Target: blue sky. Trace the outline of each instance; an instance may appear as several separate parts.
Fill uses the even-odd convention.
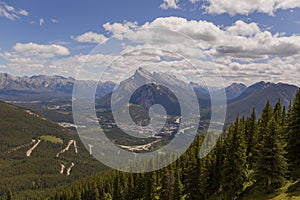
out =
[[[158,18],[163,20],[154,24],[159,25],[169,21],[171,16],[176,17],[172,19],[176,26],[186,23],[187,27],[193,27],[191,21],[206,22],[205,24],[199,23],[195,26],[201,26],[212,29],[206,33],[210,36],[215,28],[219,28],[224,37],[223,39],[211,41],[209,45],[205,39],[198,40],[212,57],[212,60],[223,70],[229,73],[224,77],[228,82],[233,81],[252,83],[254,76],[267,81],[296,83],[299,76],[297,71],[300,48],[296,43],[300,43],[299,37],[300,31],[300,4],[298,0],[285,1],[281,0],[270,0],[268,4],[261,0],[257,0],[249,4],[247,0],[234,1],[230,0],[208,0],[204,1],[186,0],[153,0],[149,1],[133,0],[124,1],[118,0],[103,1],[95,0],[82,1],[84,0],[72,1],[62,0],[58,1],[24,0],[0,0],[0,72],[7,72],[17,75],[32,75],[38,73],[67,75],[65,67],[72,58],[88,54],[99,42],[102,36],[106,38],[114,36],[113,24],[117,23],[125,28],[127,22],[135,23],[134,30],[139,29],[146,23],[156,22]],[[255,46],[260,37],[269,37],[271,46],[256,53],[260,46]],[[228,33],[234,39],[240,39],[246,43],[240,46],[237,44],[232,46],[224,43],[225,37],[229,38]],[[286,75],[292,70],[296,70],[294,77],[290,78]],[[199,27],[195,27],[195,34],[203,35]],[[183,29],[173,27],[167,27],[178,31]],[[262,72],[255,76],[254,70]],[[50,52],[54,49],[60,49],[55,52]],[[188,35],[193,33],[182,31]],[[214,27],[209,27],[210,22]],[[247,49],[248,43],[251,48]],[[236,50],[229,52],[232,48]],[[242,52],[237,53],[237,49]],[[280,67],[275,67],[280,65],[285,65]],[[259,65],[254,66],[255,62]]]

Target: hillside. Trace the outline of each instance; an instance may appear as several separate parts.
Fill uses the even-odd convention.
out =
[[[227,112],[227,117],[226,122],[232,122],[235,118],[237,114],[240,116],[248,116],[252,113],[252,108],[256,109],[258,115],[261,115],[264,105],[268,99],[273,107],[276,102],[280,99],[282,105],[288,108],[289,104],[294,98],[298,88],[297,86],[287,84],[279,83],[278,84],[265,82],[259,82],[253,85],[252,85],[245,89],[243,93],[239,96],[233,99],[228,100]]]
[[[54,188],[103,170],[105,167],[91,157],[81,143],[76,133],[63,128],[45,119],[32,111],[17,107],[6,103],[0,102],[0,170],[0,197],[5,195],[10,189],[16,199],[28,199],[30,195],[37,197],[40,193],[49,192]]]

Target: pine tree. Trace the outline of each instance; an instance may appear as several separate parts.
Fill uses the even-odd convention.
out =
[[[244,138],[244,125],[237,118],[235,123],[229,127],[229,130],[225,142],[225,156],[223,165],[222,176],[221,187],[226,199],[234,199],[241,193],[246,177],[246,150]]]
[[[138,173],[140,174],[135,174],[134,179],[135,187],[134,192],[135,190],[135,198],[138,199],[143,199],[145,190],[147,189],[146,186],[145,181],[145,177],[143,173]]]
[[[278,123],[280,125],[282,125],[283,119],[282,120],[283,116],[283,112],[280,99],[279,99],[275,105],[274,108],[274,112],[273,110],[274,114],[274,118],[277,124]]]
[[[181,181],[180,172],[181,172],[178,168],[175,173],[175,178],[174,187],[173,198],[171,199],[176,200],[180,200],[183,195],[183,185]]]
[[[114,180],[114,184],[112,185],[114,185],[113,194],[113,199],[122,199],[122,194],[121,196],[122,190],[120,180],[120,173],[116,173]]]
[[[11,190],[8,190],[6,195],[6,199],[8,200],[12,200],[13,198],[13,196]]]
[[[162,186],[161,199],[168,200],[172,200],[173,194],[174,190],[173,192],[174,186],[174,174],[171,173],[173,172],[167,171],[164,175],[162,181]]]
[[[149,172],[145,174],[146,189],[145,192],[144,197],[145,195],[146,199],[153,200],[156,198],[157,194],[157,186],[156,177],[156,173],[154,170],[153,172]]]
[[[273,110],[269,101],[268,100],[264,108],[261,116],[258,123],[258,130],[257,141],[255,145],[254,154],[254,159],[255,163],[258,157],[258,153],[260,150],[261,146],[261,142],[262,142],[265,135],[267,131],[267,127],[270,120],[273,116]]]
[[[187,163],[188,163],[187,167],[184,168],[186,177],[185,187],[186,186],[185,191],[187,195],[187,199],[192,199],[194,200],[201,199],[200,184],[200,180],[201,162],[199,158],[198,158],[201,140],[198,137],[193,144],[191,146],[188,153],[189,155]]]
[[[77,185],[72,192],[73,194],[73,199],[76,200],[81,200],[82,199],[81,196],[81,192],[79,187]]]
[[[134,187],[135,189],[134,184],[134,178],[132,173],[129,173],[128,176],[128,185],[127,190],[126,199],[135,199],[135,196]]]
[[[213,192],[212,186],[212,182],[214,167],[214,154],[215,153],[211,152],[204,158],[202,158],[201,162],[199,186],[199,192],[197,193],[198,197],[198,199],[208,199],[208,198]]]
[[[290,167],[290,171],[292,172],[292,176],[295,178],[299,178],[300,176],[300,88],[297,92],[296,96],[292,105],[289,113],[288,128],[288,142],[287,146],[288,156]]]
[[[214,156],[212,162],[213,162],[212,165],[214,165],[210,168],[212,168],[211,183],[211,188],[212,194],[216,194],[219,192],[221,179],[221,173],[223,166],[224,157],[223,138],[220,138],[217,143],[215,148],[213,152]],[[225,135],[226,130],[226,128],[224,133]]]
[[[258,126],[257,128],[256,112],[254,107],[251,115],[246,121],[245,134],[246,146],[247,144],[246,151],[247,162],[248,164],[250,169],[252,169],[255,162],[255,156],[254,158],[255,152],[255,146],[257,143],[257,132]]]
[[[267,126],[269,122],[273,115],[273,110],[269,101],[267,101],[266,105],[263,110],[261,117],[259,121],[259,130],[258,141],[262,141],[263,137],[265,134],[267,130]]]
[[[285,178],[285,175],[287,171],[287,165],[286,160],[284,156],[285,151],[284,150],[284,144],[280,137],[280,129],[279,131],[280,126],[276,123],[275,117],[272,117],[268,123],[263,139],[260,145],[260,150],[258,153],[257,164],[255,168],[255,172],[254,177],[256,181],[256,185],[264,191],[269,193],[274,192],[274,190],[281,186]]]

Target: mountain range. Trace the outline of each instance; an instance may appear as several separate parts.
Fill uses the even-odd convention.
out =
[[[39,94],[44,93],[71,94],[73,90],[75,79],[71,77],[68,78],[60,76],[53,76],[39,75],[30,77],[26,76],[23,77],[15,76],[5,73],[0,73],[0,94],[25,93]],[[233,83],[233,84],[225,88],[228,99],[234,98],[238,96],[246,89],[246,85],[239,83]],[[110,80],[105,82],[99,82],[97,88],[97,94],[101,96],[108,93],[112,91],[116,84]],[[190,85],[199,93],[208,94],[208,89],[195,83],[191,82]],[[141,68],[136,71],[134,76],[147,77],[145,70]],[[93,81],[80,81],[87,88],[91,86]],[[174,84],[179,80],[173,80]],[[158,75],[156,72],[156,78]],[[163,77],[166,78],[167,76]]]
[[[253,108],[256,108],[258,116],[259,115],[268,99],[273,106],[279,99],[284,107],[288,107],[291,101],[294,97],[298,88],[297,86],[283,83],[273,83],[261,81],[248,87],[241,83],[234,83],[224,89],[227,97],[227,116],[226,121],[229,123],[233,121],[237,115],[242,116],[249,116],[251,113]],[[177,108],[173,106],[176,105],[176,98],[162,87],[158,87],[158,89],[152,85],[148,85],[137,89],[136,91],[132,96],[130,103],[138,104],[144,106],[146,101],[147,103],[150,98],[153,104],[164,102],[169,102],[174,112],[178,114]],[[142,80],[145,82],[153,82],[153,80],[157,80],[181,89],[181,91],[186,90],[187,85],[186,85],[175,77],[171,75],[154,73],[152,74],[147,71],[140,68],[136,71],[134,75],[121,83],[118,87],[126,93],[128,93],[132,87],[137,88],[137,80]],[[202,113],[204,119],[210,119],[211,102],[210,95],[207,88],[195,83],[189,83],[193,88],[197,96],[199,105],[203,112]],[[112,93],[110,93],[97,100],[97,105],[101,107],[109,107],[111,102],[111,97]],[[148,91],[147,97],[141,98],[144,91]]]
[[[35,101],[39,101],[44,100],[43,105],[39,106],[36,104],[29,103],[22,105],[43,113],[48,118],[49,112],[56,117],[50,117],[50,119],[55,121],[56,118],[65,118],[65,114],[58,117],[58,113],[67,112],[71,113],[71,100],[72,90],[75,79],[71,77],[67,78],[59,76],[44,76],[44,75],[28,77],[18,77],[3,73],[0,73],[0,100],[9,101],[24,101],[28,100]],[[246,116],[250,115],[252,108],[255,107],[259,116],[265,103],[268,99],[273,106],[277,100],[281,100],[282,105],[288,107],[290,102],[293,98],[298,88],[297,86],[283,83],[271,83],[262,81],[247,87],[247,86],[241,83],[234,83],[225,88],[227,99],[227,121],[229,122],[233,120],[237,114]],[[135,87],[137,79],[150,82],[154,80],[159,80],[173,86],[183,90],[188,86],[174,76],[160,73],[151,73],[142,68],[138,68],[131,78],[125,80],[118,85],[112,81],[100,82],[98,84],[96,95],[97,95],[96,106],[101,108],[110,106],[112,90],[117,86],[126,92]],[[154,84],[142,87],[136,91],[131,99],[131,103],[144,105],[148,104],[140,97],[143,91],[148,90],[152,99],[152,103],[170,102],[168,107],[173,108],[177,113],[178,108],[175,108],[177,104],[173,94],[169,91],[162,87],[158,90]],[[200,107],[209,113],[210,105],[210,95],[206,87],[191,82],[189,84],[194,90],[197,96]],[[45,109],[49,104],[53,106],[60,106],[59,104],[66,104],[67,101],[68,107],[64,110],[57,110]],[[81,84],[88,89],[92,85],[96,85],[91,81],[81,81]]]
[[[0,73],[0,95],[11,95],[20,93],[41,94],[45,94],[62,95],[64,94],[70,96],[72,93],[75,79],[71,77],[67,78],[60,76],[51,76],[41,75],[29,77],[27,76],[22,77],[10,75],[6,73]],[[113,82],[108,81],[106,82],[99,82],[97,89],[97,95],[103,95],[108,92],[112,91],[115,85]],[[81,86],[88,88],[93,84],[93,81],[80,81]]]

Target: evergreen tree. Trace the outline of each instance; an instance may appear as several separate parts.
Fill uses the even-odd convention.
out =
[[[152,200],[156,199],[157,193],[157,186],[156,177],[156,173],[154,170],[153,172],[149,172],[145,174],[145,178],[146,186],[145,194],[144,194],[146,198],[147,199]]]
[[[200,173],[199,188],[199,192],[196,193],[197,196],[198,194],[198,199],[207,199],[208,197],[212,192],[211,185],[212,185],[211,180],[212,182],[213,164],[213,154],[212,152],[209,154],[204,158],[202,158],[201,163]]]
[[[246,177],[246,151],[244,137],[244,125],[237,118],[235,123],[229,127],[229,130],[225,142],[225,151],[222,175],[221,187],[226,199],[234,199],[241,193]]]
[[[269,101],[268,100],[262,112],[262,114],[259,120],[258,125],[258,132],[257,141],[255,145],[254,154],[254,158],[255,164],[258,158],[258,152],[262,149],[260,149],[262,145],[261,144],[265,135],[267,131],[267,127],[270,120],[273,116],[273,110]]]
[[[140,174],[135,174],[134,178],[135,188],[135,198],[138,199],[143,199],[144,195],[143,195],[146,189],[147,189],[145,181],[145,177],[143,173],[138,173]]]
[[[265,134],[267,130],[267,126],[269,122],[273,115],[273,110],[269,101],[267,101],[266,105],[263,110],[261,117],[259,121],[259,129],[258,142],[261,141],[262,141],[263,137]]]
[[[254,107],[251,116],[246,120],[245,131],[246,148],[246,152],[247,162],[249,166],[250,169],[252,169],[255,162],[255,149],[257,142],[257,132],[258,126],[257,128],[256,112]]]
[[[89,199],[94,200],[100,200],[100,196],[98,188],[96,182],[92,182],[89,188]]]
[[[8,190],[6,195],[6,199],[8,200],[12,200],[13,198],[13,196],[11,190]]]
[[[219,192],[221,180],[221,173],[223,166],[224,157],[223,138],[221,137],[218,141],[215,148],[213,152],[214,158],[213,156],[212,165],[214,165],[210,168],[212,168],[211,182],[211,186],[210,186],[212,194],[216,194]],[[224,130],[224,134],[225,136],[226,129]]]
[[[134,184],[135,186],[133,174],[131,173],[129,173],[128,176],[128,185],[127,190],[126,199],[134,199],[135,197],[134,187],[135,188]]]
[[[168,200],[172,200],[173,195],[174,183],[174,174],[173,176],[172,172],[168,171],[163,175],[162,184],[162,186],[161,199]]]
[[[188,160],[187,159],[188,166],[185,168],[187,176],[187,180],[186,185],[185,183],[186,189],[187,199],[192,199],[194,200],[201,199],[202,196],[200,190],[200,179],[201,163],[200,159],[198,157],[199,151],[201,144],[200,145],[201,142],[199,138],[197,138],[190,148]]]
[[[117,173],[114,179],[114,184],[113,195],[113,199],[121,199],[121,186],[119,173]]]
[[[73,199],[76,200],[81,200],[82,199],[81,196],[81,191],[79,187],[77,185],[73,191]]]
[[[272,117],[268,124],[266,128],[266,132],[260,145],[260,150],[258,154],[257,164],[255,168],[255,174],[254,176],[256,180],[256,184],[264,191],[271,193],[276,189],[281,186],[285,178],[285,175],[287,171],[287,165],[286,160],[284,156],[284,145],[282,140],[281,140],[279,135],[280,133],[278,124],[276,122],[275,117]]]
[[[180,172],[180,171],[178,168],[175,173],[175,178],[174,187],[173,198],[171,199],[176,200],[180,200],[183,195],[183,185],[181,181]]]
[[[288,142],[287,146],[288,156],[290,167],[290,171],[292,172],[292,176],[296,178],[300,178],[300,88],[297,92],[296,96],[292,105],[289,113],[288,128]]]

